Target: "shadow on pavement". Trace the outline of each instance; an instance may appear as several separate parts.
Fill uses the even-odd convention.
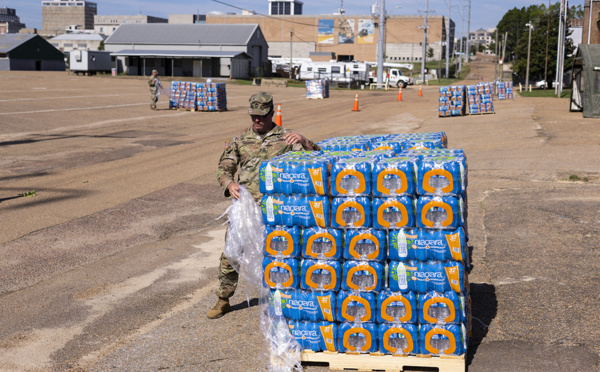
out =
[[[495,290],[495,286],[485,283],[470,283],[470,289],[472,320],[472,333],[469,341],[466,365],[470,365],[479,346],[487,334],[489,326],[497,314],[498,306]]]
[[[253,298],[249,300],[251,301],[244,301],[232,306],[231,305],[230,312],[231,312],[245,309],[256,306],[260,303],[259,302],[258,298]]]

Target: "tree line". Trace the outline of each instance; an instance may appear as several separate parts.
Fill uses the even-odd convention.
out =
[[[526,74],[527,62],[527,53],[529,34],[528,23],[532,23],[529,75],[532,81],[544,79],[545,69],[547,57],[547,71],[548,80],[552,81],[556,73],[560,7],[560,2],[549,5],[532,5],[528,7],[514,8],[508,11],[498,23],[497,27],[500,43],[503,35],[507,32],[505,62],[512,62],[512,69],[517,76],[524,78]],[[573,62],[575,47],[569,38],[571,31],[567,27],[565,47],[565,69],[571,68]],[[583,8],[580,5],[568,8],[567,17],[569,23],[573,19],[583,18]]]

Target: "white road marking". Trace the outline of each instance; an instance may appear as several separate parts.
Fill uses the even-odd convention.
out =
[[[67,99],[72,100],[76,98],[88,98],[107,97],[111,97],[134,96],[138,96],[143,95],[138,93],[136,94],[122,94],[100,95],[88,95],[84,96],[80,95],[65,96],[57,97],[46,97],[30,98],[8,99],[0,100],[0,102],[26,101],[37,100],[61,99]]]
[[[146,102],[144,103],[118,105],[101,106],[89,107],[70,108],[64,109],[58,109],[40,110],[30,111],[14,112],[0,113],[0,115],[13,115],[30,114],[41,113],[54,112],[71,111],[86,110],[103,109],[107,108],[128,107],[133,106],[150,105]]]

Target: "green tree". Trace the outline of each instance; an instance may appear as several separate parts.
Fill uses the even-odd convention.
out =
[[[497,26],[499,36],[499,40],[501,40],[500,35],[508,34],[506,46],[506,60],[509,61],[519,58],[516,49],[523,39],[527,40],[528,36],[528,32],[525,25],[531,21],[535,23],[537,21],[544,15],[546,10],[545,6],[532,5],[527,8],[524,7],[520,9],[514,8],[508,11],[499,22]],[[525,51],[525,59],[526,57],[526,49]]]
[[[552,4],[549,9],[550,13],[548,18],[548,9],[544,6],[538,6],[537,17],[532,19],[533,28],[531,35],[531,44],[529,74],[531,81],[544,79],[544,75],[546,62],[546,41],[548,36],[548,81],[553,81],[556,74],[556,64],[557,54],[559,21],[560,3]],[[518,44],[513,48],[514,57],[512,69],[519,77],[526,77],[528,38],[528,27],[523,27],[524,31],[520,38]],[[574,47],[568,36],[572,33],[567,29],[565,48],[565,56],[571,56],[565,58],[565,69],[572,65]],[[550,19],[549,30],[548,34],[548,19]]]
[[[434,49],[431,47],[429,47],[427,51],[427,57],[429,58],[433,58],[434,56]]]
[[[102,40],[99,45],[98,50],[100,51],[104,51],[105,49],[105,47],[104,40]]]

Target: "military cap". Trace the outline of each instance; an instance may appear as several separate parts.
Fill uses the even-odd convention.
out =
[[[152,70],[152,74],[158,74],[158,71],[156,70]]]
[[[251,115],[266,115],[272,110],[273,106],[273,99],[272,95],[265,92],[261,92],[255,94],[251,96],[249,100],[250,104],[249,113]]]

